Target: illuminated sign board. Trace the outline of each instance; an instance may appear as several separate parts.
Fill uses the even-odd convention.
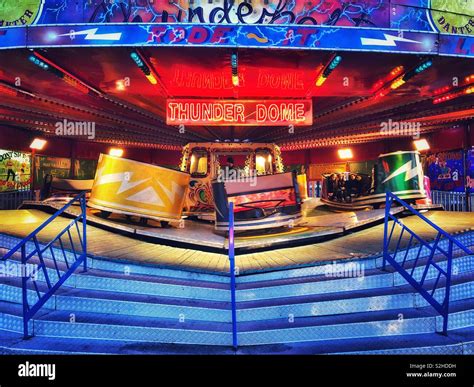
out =
[[[310,99],[304,100],[216,100],[194,99],[169,99],[167,102],[167,125],[208,125],[223,126],[227,125],[246,126],[284,126],[289,125],[300,126],[312,124],[312,102]]]

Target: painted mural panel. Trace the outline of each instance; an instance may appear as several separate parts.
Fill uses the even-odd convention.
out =
[[[427,173],[430,179],[432,190],[451,191],[464,192],[464,181],[465,177],[463,155],[462,149],[457,151],[441,152],[429,155],[426,159],[426,165]]]
[[[342,0],[246,0],[80,0],[76,1],[60,0],[0,0],[0,27],[36,24],[91,23],[117,23],[132,22],[155,23],[186,23],[251,24],[294,24],[392,28],[439,32],[444,33],[474,35],[474,2],[461,0],[368,0],[351,2]]]
[[[31,181],[31,155],[27,153],[5,150],[0,150],[0,192],[14,191],[22,189],[29,189]]]

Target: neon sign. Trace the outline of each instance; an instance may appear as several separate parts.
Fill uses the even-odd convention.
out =
[[[210,125],[219,126],[228,125],[251,126],[282,126],[289,125],[300,126],[312,124],[312,104],[311,100],[215,100],[193,99],[171,99],[167,101],[167,125]]]

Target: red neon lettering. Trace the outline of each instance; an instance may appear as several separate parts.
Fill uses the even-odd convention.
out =
[[[268,114],[269,120],[274,122],[278,120],[279,118],[279,112],[278,108],[276,104],[271,104],[268,109]]]
[[[171,121],[175,121],[176,119],[176,115],[178,108],[178,104],[173,102],[167,103],[170,110],[170,114],[169,116]]]
[[[265,105],[261,104],[257,104],[256,107],[256,118],[257,122],[265,122],[267,118],[267,111]]]
[[[222,121],[223,119],[223,115],[224,111],[222,105],[220,104],[216,104],[214,105],[214,109],[213,116],[214,114],[213,120],[216,121]]]
[[[295,105],[296,115],[295,119],[297,120],[295,121],[305,121],[306,117],[305,116],[304,104],[300,103],[296,104]]]
[[[244,123],[245,122],[244,111],[245,109],[243,104],[236,104],[235,107],[235,121]]]

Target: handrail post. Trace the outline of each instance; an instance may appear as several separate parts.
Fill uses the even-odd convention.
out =
[[[23,333],[24,339],[28,338],[28,310],[27,287],[27,277],[28,273],[26,265],[27,264],[26,257],[26,243],[21,246],[21,271],[22,279],[22,292],[23,314]]]
[[[447,269],[446,271],[447,275],[445,289],[445,298],[443,306],[445,315],[443,317],[443,335],[447,335],[448,327],[449,310],[451,282],[452,268],[453,245],[453,241],[450,239],[449,243],[447,259]]]
[[[87,211],[86,202],[86,196],[85,191],[80,201],[80,202],[82,214],[83,236],[83,250],[84,258],[83,271],[86,272],[87,270],[87,226],[86,209]]]
[[[237,333],[236,301],[235,266],[235,259],[234,236],[234,203],[230,201],[229,206],[229,257],[230,265],[231,287],[231,296],[232,318],[232,326],[233,348],[236,350],[238,346]]]
[[[386,257],[388,253],[388,227],[389,217],[390,205],[389,192],[386,193],[385,210],[384,229],[383,250],[383,257],[382,270],[384,270],[385,272],[386,266]]]

